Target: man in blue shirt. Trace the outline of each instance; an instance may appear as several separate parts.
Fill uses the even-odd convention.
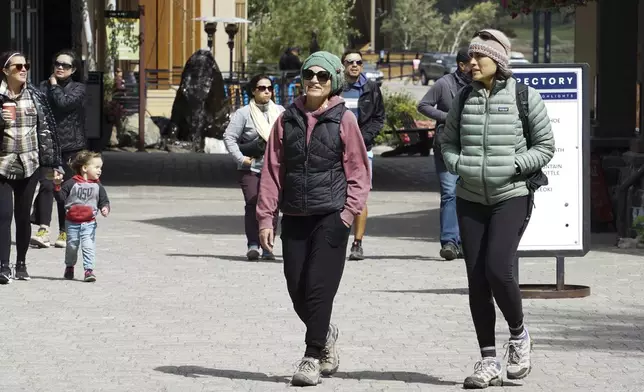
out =
[[[385,117],[384,104],[382,94],[376,82],[369,80],[363,73],[363,60],[360,52],[350,50],[344,53],[342,60],[345,70],[346,85],[342,95],[346,103],[346,107],[355,114],[363,137],[370,161],[370,178],[372,179],[372,167],[373,157],[372,146],[375,138],[384,126]],[[361,260],[365,258],[362,246],[362,241],[365,231],[368,213],[366,204],[360,216],[356,217],[354,238],[349,259],[354,260]]]

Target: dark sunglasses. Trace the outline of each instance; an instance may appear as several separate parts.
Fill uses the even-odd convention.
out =
[[[256,90],[261,91],[259,92],[264,92],[268,90],[268,91],[273,92],[274,89],[273,86],[256,86]]]
[[[354,64],[359,66],[363,65],[363,61],[362,60],[358,60],[350,61],[346,60],[344,61],[345,65],[352,65]]]
[[[30,67],[30,64],[28,63],[24,64],[12,64],[8,67],[15,66],[16,70],[20,72],[21,71],[22,71],[24,67],[25,71],[29,71]]]
[[[322,70],[322,71],[317,72],[317,73],[309,69],[306,69],[302,71],[302,76],[304,80],[311,81],[313,78],[317,76],[317,79],[320,84],[325,84],[330,80],[331,76],[331,74],[327,71]]]
[[[63,63],[57,61],[55,62],[54,63],[54,67],[57,68],[61,68],[64,70],[69,70],[73,67],[71,64]]]
[[[481,31],[474,34],[473,37],[479,37],[483,39],[484,40],[491,40],[496,42],[500,44],[504,47],[505,47],[505,45],[499,41],[496,37],[488,32],[484,31]]]

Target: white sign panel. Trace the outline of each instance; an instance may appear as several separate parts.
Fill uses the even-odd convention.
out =
[[[583,100],[586,94],[581,66],[553,67],[539,67],[513,68],[517,80],[537,90],[542,96],[550,118],[556,146],[554,157],[543,170],[549,180],[549,185],[540,188],[535,195],[535,205],[530,222],[520,244],[519,251],[538,252],[585,253],[589,245],[583,242],[588,240],[586,233],[588,226],[584,220],[590,218],[586,212],[590,206],[586,205],[585,182],[589,168],[584,168],[584,163],[589,161],[583,157],[590,151],[584,151],[585,129],[585,106]]]

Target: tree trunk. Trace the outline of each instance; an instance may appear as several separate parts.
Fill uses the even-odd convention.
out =
[[[94,37],[94,33],[91,24],[91,16],[89,11],[88,2],[87,0],[82,0],[82,13],[83,31],[87,49],[86,56],[89,71],[96,71],[96,58]]]
[[[461,37],[465,29],[470,23],[473,19],[469,19],[461,25],[455,37],[453,44],[451,48],[450,54],[454,54],[457,52],[459,45],[460,45]]]

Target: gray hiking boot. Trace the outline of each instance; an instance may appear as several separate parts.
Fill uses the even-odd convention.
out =
[[[320,383],[320,361],[316,359],[309,357],[304,357],[298,365],[296,370],[290,383],[294,386],[314,386]]]
[[[525,378],[531,372],[531,359],[532,341],[529,334],[526,329],[526,337],[522,339],[512,339],[506,344],[507,366],[506,364],[507,378],[513,380],[517,380]]]
[[[340,361],[339,356],[336,345],[339,333],[338,327],[330,323],[328,331],[326,344],[322,352],[322,357],[320,361],[321,374],[325,376],[329,376],[333,374],[338,370]]]
[[[464,389],[484,389],[490,386],[502,386],[502,380],[501,376],[502,370],[501,363],[496,358],[490,357],[486,357],[476,363],[474,367],[475,370],[473,374],[465,379],[463,385]]]
[[[453,260],[459,257],[459,249],[455,244],[451,243],[448,243],[443,246],[442,247],[440,251],[440,257],[441,257],[446,260],[449,261]]]

